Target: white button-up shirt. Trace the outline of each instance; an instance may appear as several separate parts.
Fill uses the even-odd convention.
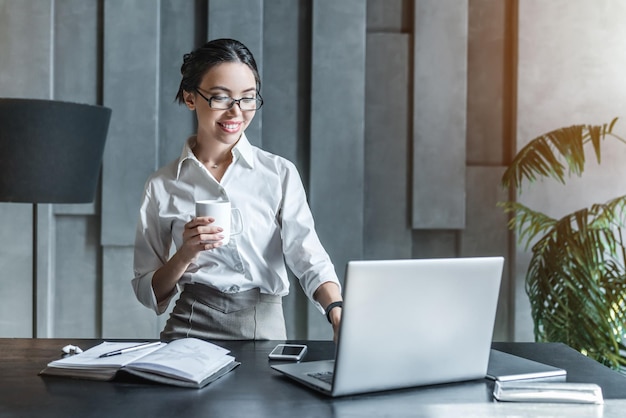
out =
[[[182,245],[184,225],[195,216],[195,201],[209,199],[226,199],[240,211],[242,225],[238,225],[239,217],[232,216],[232,231],[242,230],[241,234],[232,235],[228,245],[202,252],[181,277],[179,284],[192,283],[203,283],[224,292],[237,292],[257,288],[263,293],[283,296],[289,293],[289,282],[285,262],[298,279],[305,293],[323,313],[322,307],[313,300],[313,294],[320,285],[329,281],[339,283],[333,264],[315,232],[314,223],[298,171],[290,161],[251,145],[244,134],[233,149],[233,160],[219,183],[190,150],[196,137],[190,138],[185,144],[180,158],[155,172],[146,183],[136,233],[133,288],[139,301],[159,314],[166,310],[172,297],[157,304],[151,284],[153,274],[170,258],[172,242],[178,249]]]

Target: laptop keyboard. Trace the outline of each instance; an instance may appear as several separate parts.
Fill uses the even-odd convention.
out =
[[[327,371],[325,372],[309,373],[308,376],[312,377],[319,380],[329,384],[332,384],[333,376],[333,372],[331,371]]]

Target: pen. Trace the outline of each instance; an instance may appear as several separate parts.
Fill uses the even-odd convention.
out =
[[[157,345],[161,344],[160,340],[155,342],[151,342],[138,345],[105,353],[100,355],[99,358],[103,358],[118,355],[124,354],[125,353],[143,349],[151,347]]]

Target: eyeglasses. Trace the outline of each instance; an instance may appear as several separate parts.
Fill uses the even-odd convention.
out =
[[[220,110],[230,110],[236,103],[242,111],[247,111],[258,110],[263,104],[263,98],[257,93],[256,97],[243,98],[237,99],[227,96],[212,96],[208,98],[198,89],[196,87],[196,92],[204,99],[207,101],[211,109]]]

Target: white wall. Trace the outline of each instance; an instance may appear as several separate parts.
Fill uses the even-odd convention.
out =
[[[597,124],[608,123],[615,117],[620,117],[614,132],[626,139],[626,26],[623,21],[626,14],[626,0],[519,0],[519,29],[517,103],[517,150],[536,137],[557,128],[578,124]],[[523,191],[520,201],[531,208],[542,211],[555,218],[590,204],[603,202],[626,193],[626,145],[614,142],[603,149],[602,165],[598,166],[588,153],[588,162],[582,179],[568,180],[565,186],[551,181],[535,184]],[[528,254],[518,247],[516,267],[516,291],[515,340],[530,341],[534,340],[529,304],[524,289],[524,277],[529,259]]]

